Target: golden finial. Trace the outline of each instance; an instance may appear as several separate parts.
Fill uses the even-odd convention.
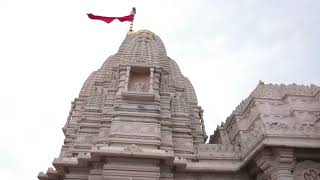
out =
[[[259,80],[259,85],[264,85],[265,83],[261,80]]]

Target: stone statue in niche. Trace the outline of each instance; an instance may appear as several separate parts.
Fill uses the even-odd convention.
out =
[[[140,92],[144,92],[144,83],[142,82],[137,82],[134,84],[135,90],[135,91]]]
[[[137,68],[135,69],[133,68],[130,73],[128,85],[128,91],[137,92],[149,92],[150,84],[150,70],[147,68]]]

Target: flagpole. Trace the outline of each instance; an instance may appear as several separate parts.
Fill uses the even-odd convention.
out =
[[[130,24],[129,32],[133,32],[134,31],[133,28],[134,18],[133,18]],[[131,13],[133,15],[137,14],[136,13],[136,9],[137,8],[133,7]]]
[[[133,21],[131,21],[130,26],[129,32],[133,32]]]

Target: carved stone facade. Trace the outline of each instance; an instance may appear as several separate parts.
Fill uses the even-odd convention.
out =
[[[320,87],[313,85],[309,86],[291,85],[276,85],[259,83],[256,88],[217,129],[214,134],[210,136],[209,144],[204,143],[207,138],[204,127],[203,116],[203,111],[197,103],[197,99],[192,85],[188,79],[182,75],[177,64],[167,56],[164,46],[160,38],[150,31],[145,30],[128,34],[116,54],[108,58],[99,70],[92,73],[85,82],[78,97],[72,103],[71,110],[63,130],[65,138],[59,157],[54,159],[53,164],[54,168],[49,168],[46,173],[39,173],[38,178],[42,180],[172,180],[209,180],[213,179],[262,180],[320,180]]]

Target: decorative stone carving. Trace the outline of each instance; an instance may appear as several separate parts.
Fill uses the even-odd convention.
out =
[[[78,136],[76,140],[75,139],[75,143],[80,144],[95,144],[99,141],[98,140],[97,136],[93,135],[86,135],[84,136]]]
[[[196,145],[196,150],[199,152],[237,152],[239,150],[238,147],[236,147],[232,145],[215,144],[201,144],[197,146]]]
[[[135,91],[140,92],[144,92],[144,83],[142,82],[137,82],[133,85],[135,86]]]
[[[292,170],[295,164],[295,159],[294,155],[293,150],[292,148],[278,147],[271,147],[273,148],[268,148],[264,150],[257,155],[255,159],[256,165],[257,163],[258,168],[260,168],[268,179],[273,180],[292,180],[293,176],[292,174]]]
[[[295,135],[316,136],[320,136],[320,126],[315,124],[294,124],[280,123],[276,122],[272,123],[267,122],[265,127],[268,134],[278,134],[285,135],[283,134],[292,135],[292,136]]]
[[[132,145],[125,147],[123,151],[130,152],[143,152],[143,149],[142,149],[138,146],[134,144],[130,144]]]
[[[320,180],[320,163],[315,162],[313,161],[308,160],[304,161],[297,163],[293,171],[294,179],[295,180]]]
[[[118,134],[127,135],[131,135],[148,136],[155,136],[160,138],[160,131],[159,127],[151,125],[140,123],[122,124],[118,123],[120,124],[114,124],[111,126],[111,130],[110,134],[113,135]]]
[[[195,146],[196,153],[197,151],[198,156],[203,157],[201,156],[208,157],[215,157],[219,158],[224,157],[229,157],[238,158],[239,156],[240,150],[239,146],[230,145],[218,144],[201,144],[197,146]]]

